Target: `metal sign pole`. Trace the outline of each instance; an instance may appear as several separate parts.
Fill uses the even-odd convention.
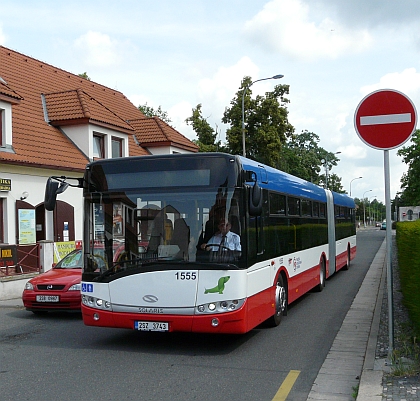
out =
[[[385,187],[386,222],[386,252],[387,284],[388,306],[388,323],[389,341],[388,358],[391,360],[394,347],[394,328],[393,305],[393,287],[392,264],[392,256],[391,252],[392,248],[392,235],[391,228],[392,230],[391,211],[390,188],[390,177],[389,154],[389,150],[384,150],[384,165]]]

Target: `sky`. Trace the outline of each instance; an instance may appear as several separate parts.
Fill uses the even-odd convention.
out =
[[[395,89],[407,95],[417,108],[420,104],[420,0],[211,0],[156,0],[152,2],[143,0],[74,0],[70,1],[54,0],[0,0],[0,44],[11,49],[75,74],[87,73],[91,80],[122,92],[137,106],[145,104],[166,111],[176,129],[190,139],[196,139],[195,133],[185,122],[197,105],[202,103],[202,114],[224,141],[226,127],[221,121],[224,112],[239,89],[244,76],[250,76],[253,81],[282,74],[282,79],[257,82],[250,88],[253,97],[263,95],[278,83],[290,85],[288,118],[297,133],[307,130],[320,136],[320,146],[330,152],[338,152],[339,164],[330,171],[341,177],[344,189],[354,197],[385,202],[384,151],[368,147],[357,135],[354,125],[355,110],[365,96],[378,89]],[[398,148],[389,151],[391,199],[400,191],[400,180],[407,167],[397,155]]]

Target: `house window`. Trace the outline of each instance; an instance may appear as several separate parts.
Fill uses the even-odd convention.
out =
[[[98,135],[94,134],[93,137],[93,157],[96,158],[105,158],[104,145],[104,138],[102,135]]]
[[[122,151],[122,139],[120,138],[112,137],[111,141],[112,143],[112,158],[116,158],[121,157],[123,156]]]

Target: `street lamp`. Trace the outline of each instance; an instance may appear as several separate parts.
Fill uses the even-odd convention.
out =
[[[351,195],[351,185],[353,181],[358,179],[362,179],[364,177],[359,177],[352,179],[350,182],[350,197]]]
[[[249,87],[253,85],[254,83],[265,80],[276,79],[280,79],[284,77],[284,75],[279,74],[272,77],[265,78],[256,80],[252,82],[244,88],[242,98],[242,138],[243,156],[246,157],[245,135],[245,125],[244,106],[244,100],[245,94]]]
[[[328,155],[327,156],[326,154],[325,159],[321,159],[321,163],[324,165],[325,171],[325,188],[328,189]],[[333,153],[333,155],[340,154],[341,154],[341,151],[340,151]]]
[[[366,210],[365,199],[365,195],[367,192],[371,192],[372,190],[373,189],[369,190],[368,190],[364,192],[362,199],[363,199],[364,213],[364,226],[366,229]]]

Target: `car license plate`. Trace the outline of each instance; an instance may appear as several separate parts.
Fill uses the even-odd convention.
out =
[[[37,295],[36,297],[36,301],[39,302],[59,302],[59,296],[43,295]]]
[[[169,331],[169,324],[166,322],[161,322],[141,321],[135,321],[135,325],[134,326],[135,330],[144,331],[157,331],[164,332]]]

